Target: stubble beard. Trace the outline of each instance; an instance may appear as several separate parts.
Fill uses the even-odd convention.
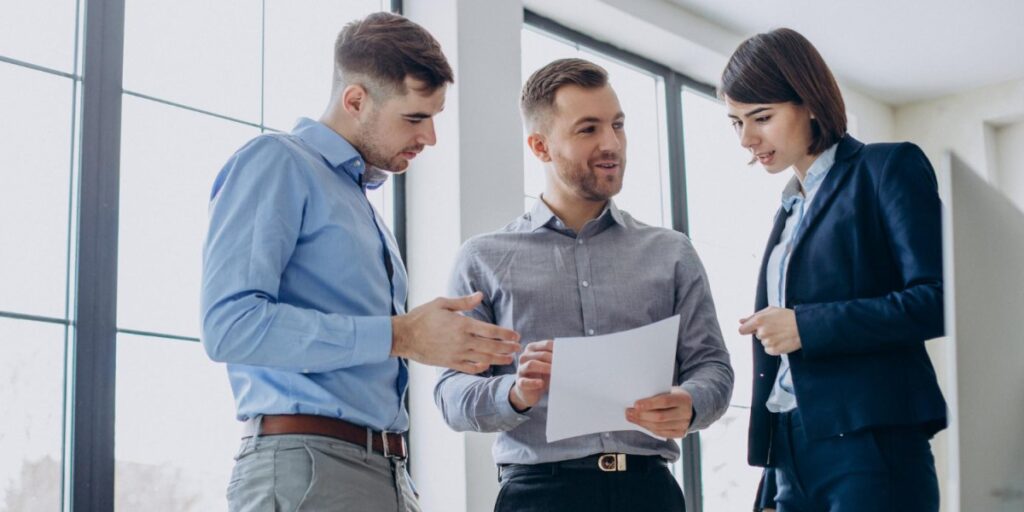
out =
[[[573,187],[578,195],[586,200],[596,202],[609,200],[620,192],[625,171],[625,158],[617,157],[620,163],[620,171],[618,177],[609,175],[599,176],[597,171],[592,170],[587,162],[572,161],[556,156],[555,161],[558,172],[563,181]],[[607,155],[601,156],[606,159],[610,159]]]

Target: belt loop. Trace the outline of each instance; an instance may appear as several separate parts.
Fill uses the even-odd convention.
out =
[[[373,432],[371,428],[367,427],[366,430],[366,450],[364,454],[364,462],[369,460],[370,457],[373,452],[372,442],[373,440]]]
[[[253,449],[255,450],[258,449],[258,442],[260,437],[262,425],[263,415],[258,415],[254,417],[254,430],[252,436]]]

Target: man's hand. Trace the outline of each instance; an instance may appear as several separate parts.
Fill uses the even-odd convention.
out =
[[[689,429],[693,414],[692,395],[678,386],[674,386],[669,392],[636,401],[633,407],[626,409],[626,420],[645,428],[655,434],[663,437],[675,439],[683,438]]]
[[[392,317],[393,337],[391,355],[410,359],[429,365],[446,367],[466,373],[480,373],[492,365],[504,365],[513,363],[515,353],[519,351],[519,335],[514,331],[462,316],[457,312],[472,310],[482,301],[482,294],[477,292],[471,295],[457,298],[439,298],[415,308],[406,314]]]
[[[774,307],[768,307],[746,318],[740,319],[739,334],[746,335],[753,334],[762,344],[767,354],[775,356],[794,352],[802,347],[794,311],[790,309]]]
[[[553,349],[553,339],[529,343],[519,358],[519,362],[516,380],[509,393],[509,401],[518,412],[522,412],[536,404],[547,390],[550,384],[550,379]]]

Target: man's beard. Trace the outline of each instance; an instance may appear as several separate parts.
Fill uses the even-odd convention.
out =
[[[563,181],[572,186],[580,196],[589,201],[607,201],[621,191],[622,182],[625,170],[625,159],[613,154],[602,154],[600,159],[609,160],[615,160],[619,162],[620,172],[618,178],[608,175],[601,176],[589,166],[588,162],[576,162],[558,156],[554,157],[557,171]]]
[[[401,151],[390,154],[384,147],[384,145],[377,136],[378,131],[379,117],[373,117],[367,122],[362,131],[357,142],[356,148],[368,165],[379,169],[394,172],[404,172],[405,168],[401,169],[395,169],[393,162],[401,152],[420,152],[424,148],[423,145],[415,145],[401,149]]]

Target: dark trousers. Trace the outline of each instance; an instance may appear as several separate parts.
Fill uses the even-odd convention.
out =
[[[590,457],[567,462],[531,465],[509,465],[501,468],[501,487],[495,506],[495,512],[686,512],[682,490],[665,464],[658,458],[630,456],[626,471],[614,472],[602,472],[595,464],[579,463],[594,458]],[[641,463],[644,458],[648,463]]]
[[[938,483],[928,435],[919,428],[911,426],[874,428],[823,439],[808,439],[798,410],[778,415],[773,435],[773,450],[776,464],[777,512],[845,512],[849,511],[896,512],[935,512],[939,510]]]

